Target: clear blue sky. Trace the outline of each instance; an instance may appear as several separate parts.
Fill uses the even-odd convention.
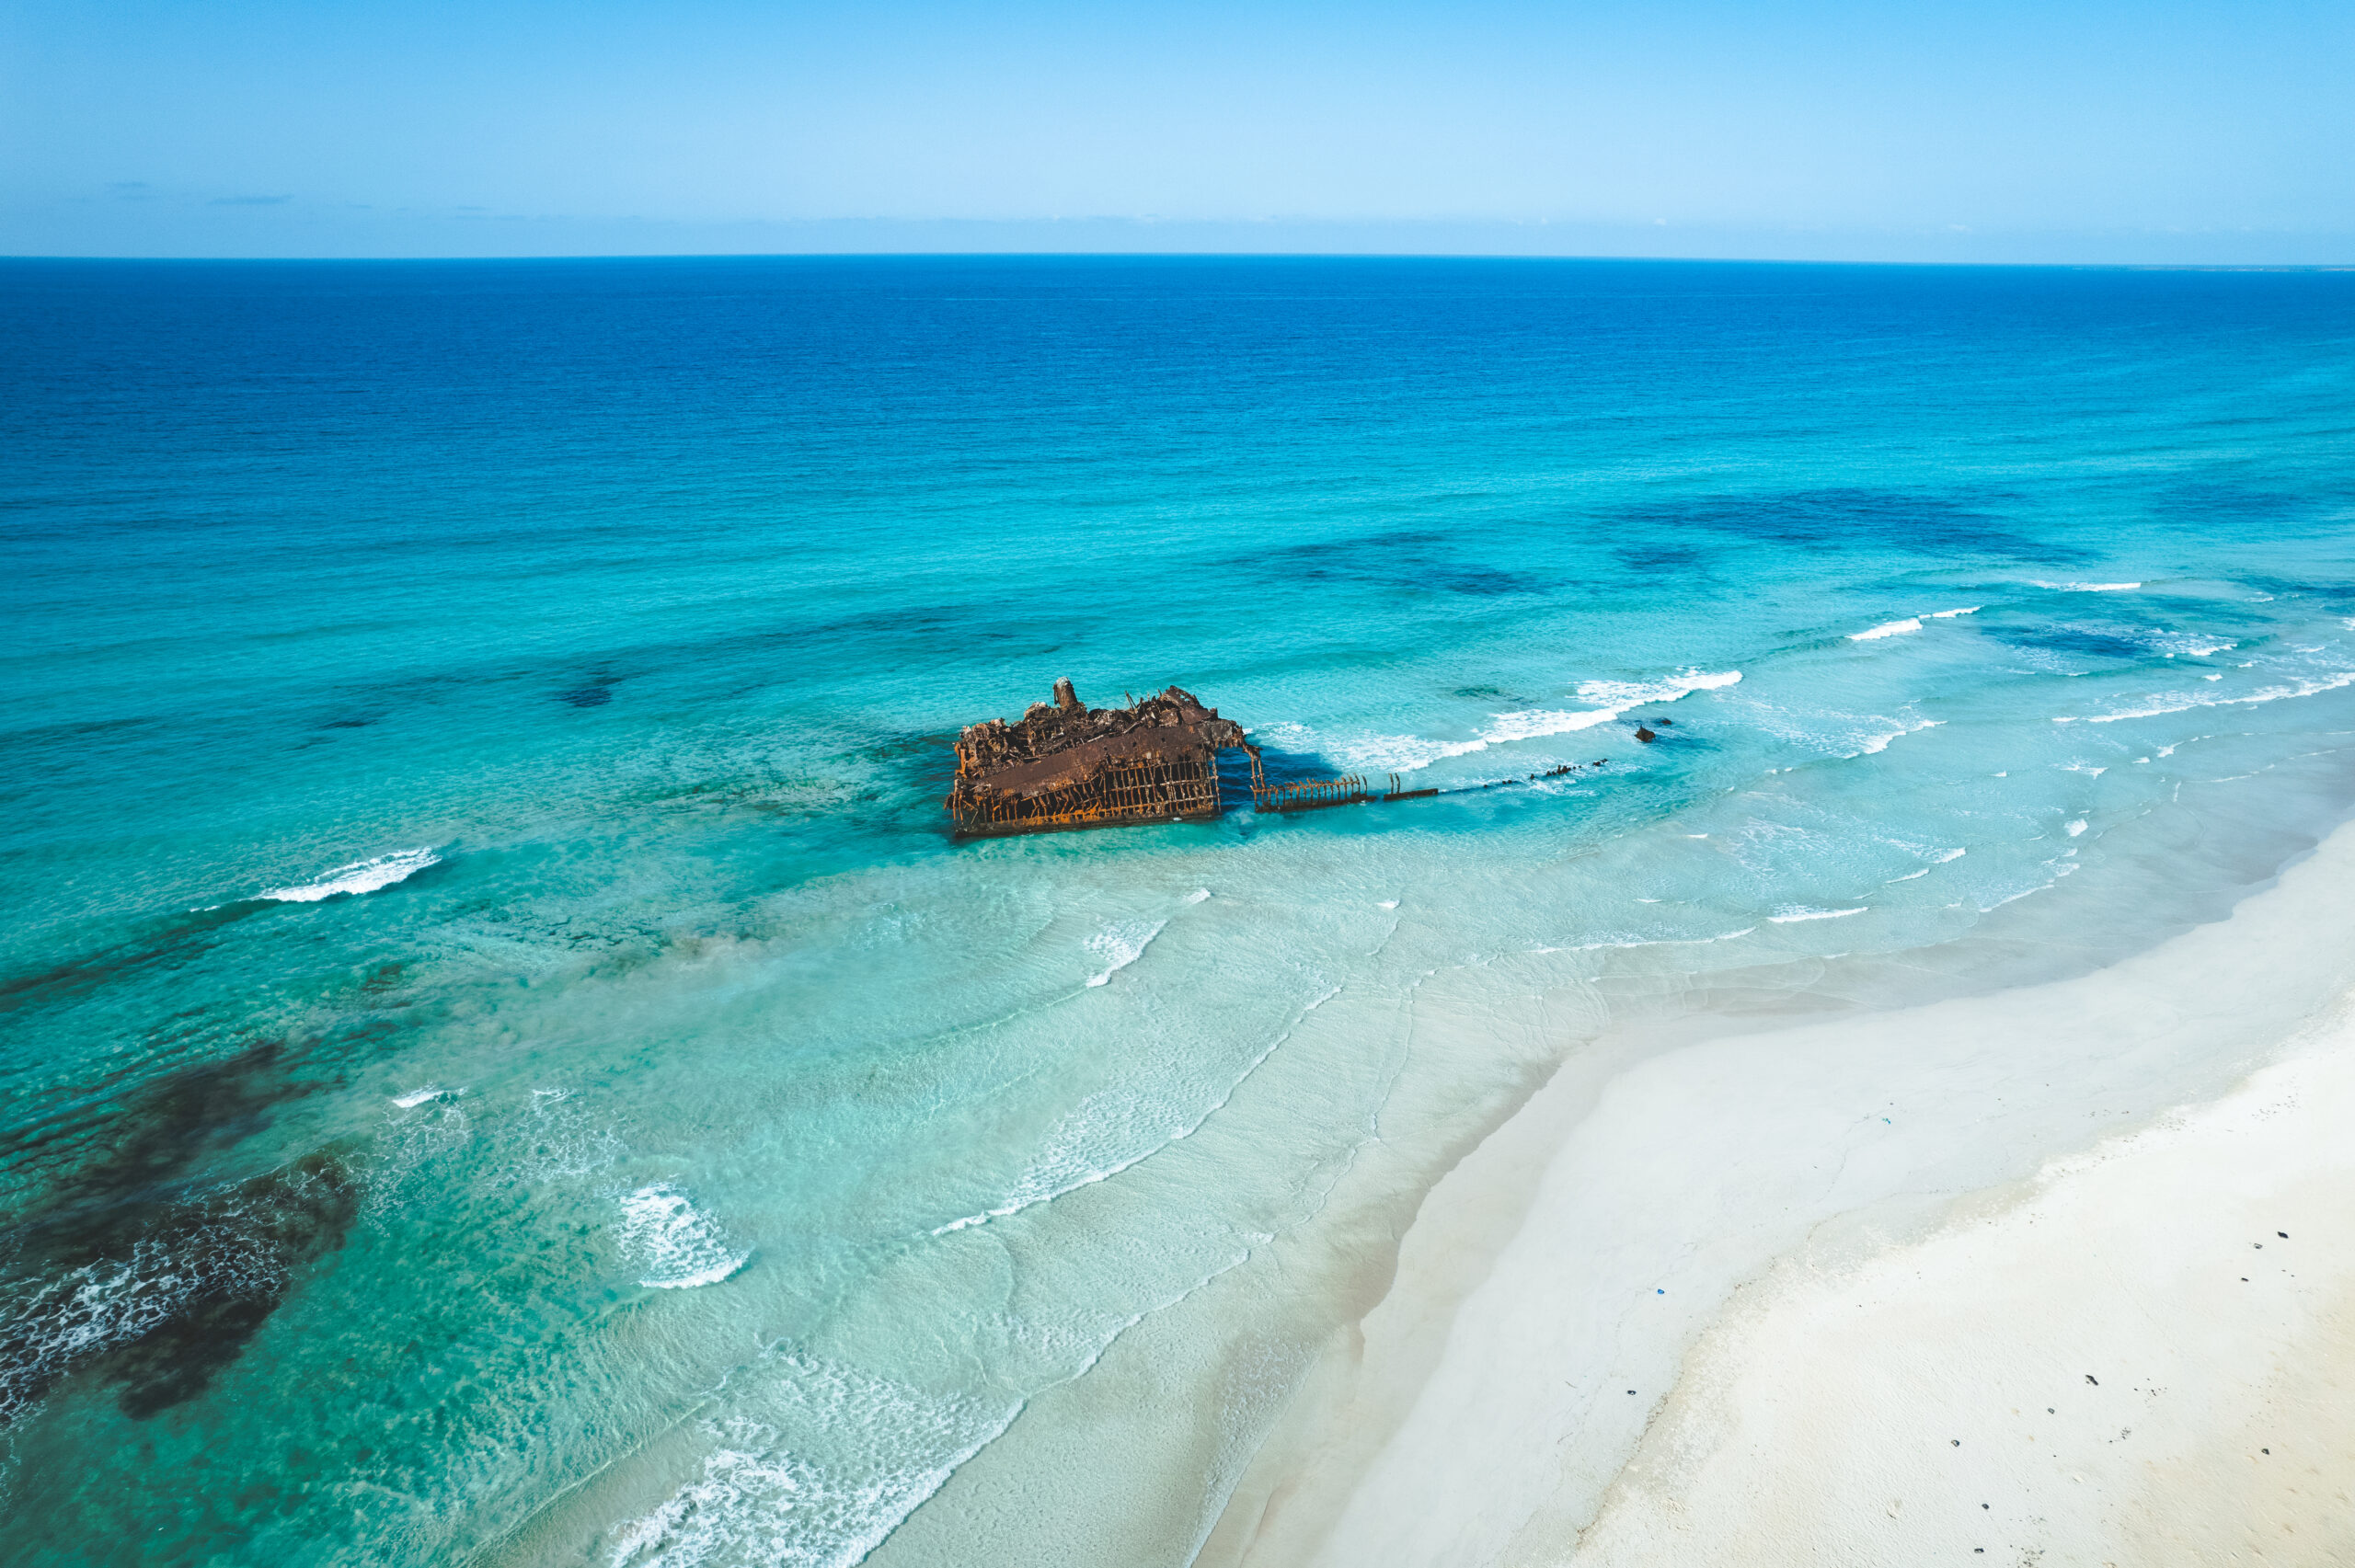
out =
[[[857,249],[1381,250],[1915,259],[2355,262],[2355,1],[1916,0],[1913,4],[1630,3],[1285,4],[881,0],[819,6],[724,0],[13,0],[0,15],[0,253],[142,256],[516,255]]]

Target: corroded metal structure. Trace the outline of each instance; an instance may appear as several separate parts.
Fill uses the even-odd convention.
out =
[[[1361,775],[1350,774],[1335,779],[1303,781],[1273,785],[1259,784],[1254,787],[1254,807],[1258,812],[1281,813],[1361,803],[1373,798]]]
[[[946,804],[960,837],[999,836],[1091,827],[1212,819],[1222,811],[1218,755],[1237,749],[1248,758],[1252,802],[1256,812],[1277,815],[1363,803],[1389,803],[1504,787],[1568,775],[1576,765],[1565,764],[1541,773],[1450,788],[1406,789],[1398,773],[1386,774],[1386,789],[1373,789],[1361,774],[1269,784],[1259,751],[1246,739],[1244,730],[1176,685],[1118,709],[1090,709],[1080,703],[1069,680],[1058,680],[1053,703],[1033,704],[1017,721],[993,720],[963,729],[956,745],[958,774]]]
[[[1210,819],[1221,810],[1217,754],[1232,747],[1249,757],[1255,795],[1263,783],[1258,756],[1241,728],[1175,685],[1121,708],[1092,709],[1081,704],[1068,679],[1056,681],[1053,704],[1033,704],[1018,721],[993,720],[963,729],[956,747],[958,774],[946,804],[960,836],[989,836],[1126,824]]]

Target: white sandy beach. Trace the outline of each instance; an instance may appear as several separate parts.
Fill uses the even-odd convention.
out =
[[[1334,1344],[1235,1494],[1198,1561],[1263,1568],[1568,1563],[2355,1562],[2355,829],[2345,828],[2224,919],[2097,973],[2048,985],[1694,1045],[1621,1068],[1574,1061],[1432,1190],[1406,1237],[1387,1296]]]

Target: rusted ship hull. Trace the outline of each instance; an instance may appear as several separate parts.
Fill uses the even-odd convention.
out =
[[[963,837],[987,837],[1118,826],[1213,820],[1222,813],[1217,770],[1212,762],[1178,761],[1164,764],[1108,768],[1100,777],[1054,792],[1043,797],[994,799],[973,802],[961,810],[951,801],[957,833]]]
[[[1245,740],[1242,729],[1176,686],[1120,709],[1089,709],[1080,704],[1068,681],[1057,681],[1054,704],[1034,704],[1017,722],[994,720],[964,729],[957,746],[959,774],[946,804],[959,837],[993,837],[1090,828],[1210,820],[1222,812],[1217,755],[1227,749],[1242,749],[1250,758],[1255,789],[1262,782],[1257,750]]]
[[[1359,774],[1269,784],[1258,752],[1239,727],[1176,686],[1120,709],[1089,709],[1080,704],[1068,680],[1056,681],[1054,704],[1033,704],[1019,721],[993,720],[965,728],[957,745],[958,778],[945,803],[959,837],[996,837],[1105,827],[1209,821],[1223,811],[1219,753],[1239,749],[1249,760],[1251,802],[1257,812],[1276,816],[1361,804],[1398,802],[1515,784],[1521,780],[1492,781],[1446,792],[1435,786],[1408,790],[1396,773],[1378,789]],[[1527,780],[1558,777],[1573,771],[1567,763]]]

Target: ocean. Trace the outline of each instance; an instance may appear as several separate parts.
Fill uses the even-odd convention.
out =
[[[1321,1343],[1378,1297],[1419,1194],[1568,1059],[2084,972],[2223,912],[2355,807],[2355,273],[1415,259],[856,258],[435,263],[0,263],[0,1499],[21,1562],[1182,1565]],[[1277,780],[1394,773],[1436,798],[1212,823],[956,842],[942,809],[960,725],[1019,713],[1066,675],[1098,706],[1178,683],[1248,727]]]

